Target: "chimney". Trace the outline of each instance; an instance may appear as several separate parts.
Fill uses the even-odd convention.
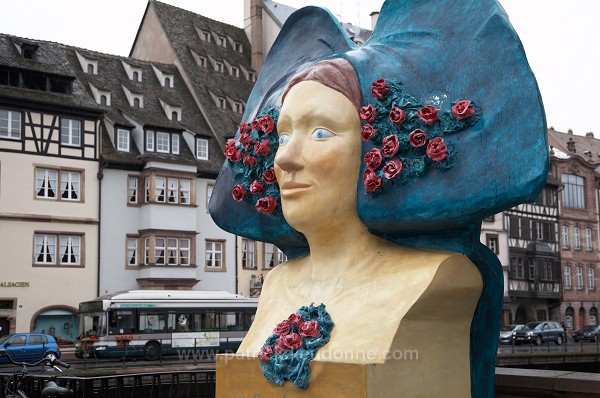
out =
[[[372,11],[370,15],[371,19],[371,30],[375,30],[374,29],[378,20],[379,14],[380,14],[379,11],[374,11],[373,13]]]
[[[576,153],[575,142],[572,137],[570,137],[567,143],[567,150],[572,153]],[[570,129],[571,133],[572,135],[572,131]]]
[[[251,59],[251,63],[252,67],[258,75],[262,66],[264,60],[263,47],[263,41],[262,0],[251,0],[250,13],[250,26],[251,24],[250,41],[252,50]]]
[[[573,135],[573,130],[572,129],[568,129],[568,130],[567,134],[572,135]]]
[[[587,132],[586,135],[587,138],[594,138],[594,133],[592,132]]]

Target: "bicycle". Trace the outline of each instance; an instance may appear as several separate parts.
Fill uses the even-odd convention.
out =
[[[63,372],[58,366],[68,369],[70,365],[59,360],[52,354],[47,355],[46,357],[34,362],[20,362],[14,361],[10,355],[6,351],[0,350],[0,356],[6,356],[13,365],[20,367],[20,370],[14,372],[7,384],[4,393],[5,398],[29,398],[23,389],[23,381],[28,377],[29,367],[39,366],[43,364],[50,366],[60,372]],[[59,386],[53,381],[48,381],[46,386],[42,391],[40,396],[43,398],[66,398],[73,397],[73,390]]]

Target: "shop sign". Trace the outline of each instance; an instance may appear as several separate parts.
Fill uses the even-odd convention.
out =
[[[0,287],[29,287],[30,283],[31,282],[0,282]]]

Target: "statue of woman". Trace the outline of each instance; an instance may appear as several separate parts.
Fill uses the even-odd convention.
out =
[[[267,58],[236,137],[224,150],[227,158],[211,200],[211,215],[221,227],[235,234],[275,243],[291,258],[266,276],[255,321],[240,348],[240,354],[259,357],[269,372],[281,370],[279,365],[268,368],[279,355],[289,355],[276,344],[264,353],[281,327],[290,327],[293,321],[280,322],[304,306],[322,304],[335,327],[327,332],[327,341],[309,356],[315,361],[374,365],[372,373],[384,391],[400,393],[404,396],[493,397],[493,376],[502,297],[502,269],[496,257],[478,242],[481,219],[525,200],[536,199],[547,174],[547,151],[543,110],[535,82],[514,32],[496,1],[463,2],[459,5],[387,0],[374,33],[365,46],[358,49],[344,37],[340,27],[327,12],[310,6],[290,16]]]

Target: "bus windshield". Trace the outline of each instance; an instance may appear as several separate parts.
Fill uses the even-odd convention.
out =
[[[95,335],[96,337],[105,336],[107,333],[107,328],[106,313],[102,311],[94,312],[80,313],[79,322],[79,332],[80,336],[88,336]]]

